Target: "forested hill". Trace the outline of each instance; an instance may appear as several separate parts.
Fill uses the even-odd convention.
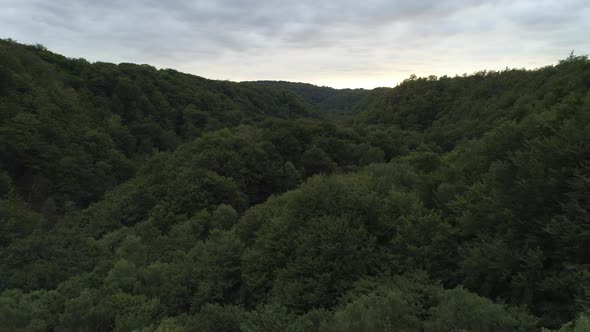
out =
[[[544,328],[587,332],[590,323],[590,60],[573,55],[557,64],[534,70],[508,70],[453,77],[410,78],[395,88],[346,91],[288,83],[220,82],[145,65],[96,63],[62,57],[43,48],[0,40],[0,330],[28,331],[538,331]]]
[[[147,65],[97,63],[91,64],[83,59],[71,59],[49,52],[41,46],[26,46],[3,40],[0,43],[0,140],[0,167],[9,173],[19,194],[37,207],[51,196],[61,201],[70,201],[78,206],[84,207],[101,197],[103,193],[131,177],[138,164],[156,151],[171,151],[184,142],[190,141],[206,132],[272,119],[284,119],[313,116],[311,108],[293,94],[230,82],[214,81],[169,70],[159,70]]]
[[[340,93],[340,90],[325,86],[318,86],[307,83],[280,81],[250,81],[245,83],[287,90],[298,94],[311,104],[315,105],[319,104],[323,101]]]
[[[254,81],[250,82],[243,82],[249,84],[274,88],[289,91],[298,95],[313,106],[320,112],[338,115],[347,115],[353,112],[357,104],[365,97],[369,94],[369,90],[361,89],[336,89],[324,86],[318,86],[306,83],[301,83],[282,81]]]

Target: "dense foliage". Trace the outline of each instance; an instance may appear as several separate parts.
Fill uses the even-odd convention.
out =
[[[243,82],[255,85],[264,86],[270,88],[286,90],[294,93],[313,106],[324,114],[335,114],[339,116],[348,115],[355,112],[355,107],[363,98],[369,94],[369,91],[364,89],[337,89],[323,86],[321,87],[306,83],[300,83],[281,81],[256,81],[252,82]]]
[[[590,60],[572,55],[558,64],[535,70],[508,70],[453,77],[410,78],[396,87],[371,90],[341,90],[284,82],[219,82],[145,65],[94,63],[62,57],[39,46],[26,46],[7,39],[0,42],[0,328],[11,331],[535,331],[543,329],[587,331],[590,316]]]

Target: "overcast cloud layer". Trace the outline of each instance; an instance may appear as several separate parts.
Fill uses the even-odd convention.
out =
[[[91,61],[148,63],[157,67],[172,68],[213,79],[246,80],[277,79],[308,82],[336,87],[360,87],[393,86],[413,73],[419,76],[469,73],[483,69],[502,69],[508,66],[533,68],[554,63],[564,58],[574,49],[578,55],[590,53],[590,0],[519,0],[505,1],[463,0],[385,1],[377,0],[351,1],[347,0],[247,1],[116,0],[0,0],[0,38],[11,38],[23,43],[41,43],[56,52],[72,57],[83,57]]]

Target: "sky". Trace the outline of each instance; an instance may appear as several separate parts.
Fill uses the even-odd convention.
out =
[[[573,51],[580,56],[590,53],[590,0],[584,0],[445,0],[354,0],[221,0],[215,1],[141,0],[0,0],[0,38],[10,38],[26,44],[41,44],[53,51],[74,58],[85,58],[90,61],[147,63],[158,68],[169,68],[213,79],[238,81],[249,80],[284,80],[310,83],[338,88],[372,88],[380,86],[394,86],[410,76],[447,75],[452,76],[484,70],[500,70],[506,68],[535,68],[556,63]]]

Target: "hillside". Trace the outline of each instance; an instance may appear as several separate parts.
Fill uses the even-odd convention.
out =
[[[318,86],[306,83],[300,83],[281,81],[255,81],[251,82],[243,82],[250,84],[288,91],[293,93],[299,96],[308,103],[315,106],[318,112],[340,116],[352,113],[356,106],[363,98],[369,94],[369,90],[361,89],[335,89],[330,87]]]
[[[371,90],[341,90],[289,82],[223,82],[144,65],[96,63],[66,58],[38,46],[26,46],[7,40],[0,41],[0,326],[11,331],[315,331],[537,331],[543,328],[582,332],[589,321],[590,280],[590,59],[573,55],[557,64],[534,70],[509,70],[452,77],[410,78],[396,87]]]

